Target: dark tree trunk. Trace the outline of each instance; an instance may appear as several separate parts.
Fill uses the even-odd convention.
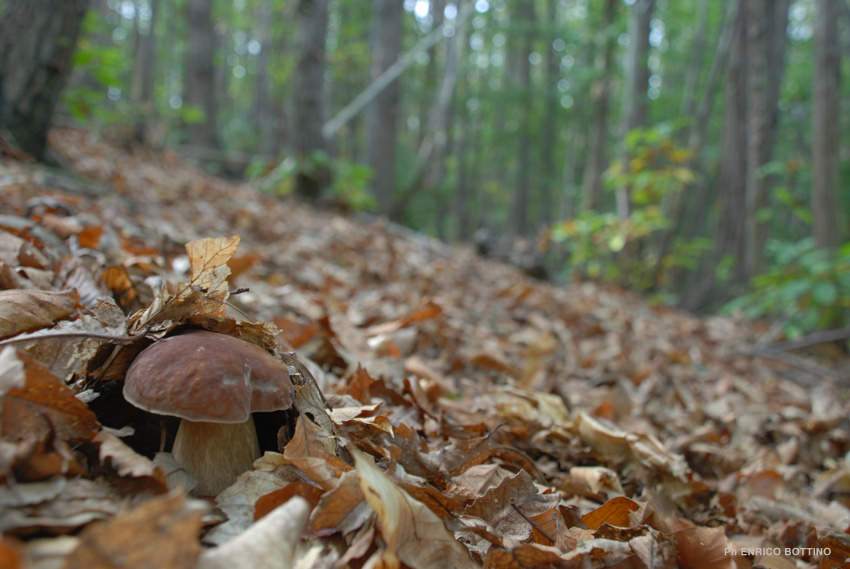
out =
[[[558,37],[557,28],[558,4],[556,0],[547,0],[546,7],[546,19],[544,24],[549,31],[546,35],[545,64],[545,104],[541,127],[542,131],[541,140],[541,175],[539,180],[540,220],[541,224],[548,224],[552,222],[555,216],[554,189],[557,185],[558,177],[556,170],[555,155],[557,144],[557,130],[559,126],[559,106],[557,85],[560,78],[560,58],[554,47],[554,41]]]
[[[272,25],[274,17],[272,2],[265,0],[260,6],[257,12],[256,35],[261,47],[257,59],[257,68],[255,80],[253,114],[253,119],[258,136],[257,147],[261,154],[267,157],[275,156],[281,147],[282,104],[277,103],[273,96],[272,83],[270,73],[271,55],[273,50],[272,33]]]
[[[518,159],[512,209],[512,230],[516,236],[525,236],[530,233],[529,212],[529,202],[531,190],[531,124],[533,113],[533,94],[531,88],[531,70],[530,57],[534,47],[535,31],[535,16],[533,0],[517,0],[517,21],[523,26],[521,41],[518,45],[515,86],[519,89],[522,115],[518,135],[516,139]]]
[[[600,69],[600,77],[593,85],[591,95],[593,103],[593,118],[590,135],[590,146],[587,165],[584,173],[582,210],[594,210],[598,208],[602,199],[603,181],[603,176],[608,164],[607,146],[609,110],[609,101],[614,52],[616,41],[612,29],[614,24],[617,6],[619,2],[615,0],[606,0],[604,10],[603,29],[604,39],[602,48],[600,52],[600,60],[597,65]]]
[[[216,149],[219,145],[217,126],[217,85],[215,67],[215,57],[217,41],[212,12],[212,2],[208,0],[188,0],[186,6],[187,40],[183,92],[183,104],[198,108],[203,114],[203,119],[186,125],[189,144],[207,149]]]
[[[747,237],[746,273],[749,277],[757,274],[761,268],[764,247],[767,235],[767,225],[759,219],[758,212],[767,206],[773,176],[763,174],[763,168],[772,158],[778,123],[778,102],[785,65],[786,34],[790,4],[790,0],[748,0],[745,5],[748,11],[747,24],[748,58],[746,72],[749,127],[747,131]]]
[[[21,149],[40,159],[46,151],[48,129],[56,106],[70,73],[72,56],[77,44],[83,18],[88,6],[88,0],[8,0],[0,20],[0,129],[8,131]]]
[[[396,182],[396,150],[400,96],[400,88],[397,80],[386,87],[372,102],[368,108],[366,118],[368,162],[372,170],[373,178],[373,190],[382,212],[389,213],[393,206],[393,198]],[[373,81],[391,66],[400,56],[402,44],[402,20],[404,11],[403,2],[396,0],[374,0],[373,7],[371,46],[372,59],[371,66],[371,77]]]
[[[839,214],[837,203],[837,193],[839,189],[840,89],[841,60],[838,29],[839,0],[817,0],[815,24],[815,56],[813,130],[813,184],[812,193],[813,231],[816,244],[821,247],[832,248],[840,243]]]
[[[746,234],[745,230],[746,214],[747,140],[747,91],[746,78],[748,55],[747,45],[748,13],[746,6],[747,0],[738,0],[738,4],[733,33],[727,79],[725,124],[723,145],[724,153],[722,158],[719,182],[719,202],[721,206],[717,236],[719,253],[723,255],[731,255],[735,261],[736,279],[740,282],[746,279]]]
[[[326,43],[328,27],[328,0],[299,0],[298,7],[297,64],[295,72],[294,116],[294,141],[296,153],[299,163],[299,173],[296,185],[296,192],[304,198],[314,200],[319,198],[323,188],[329,180],[329,174],[324,166],[315,162],[315,154],[326,150],[326,144],[322,132],[324,120],[326,51]]]
[[[144,143],[149,142],[150,137],[149,133],[151,121],[155,118],[154,94],[156,54],[156,26],[159,12],[160,0],[150,0],[150,19],[146,33],[139,35],[134,71],[132,96],[137,105],[134,129],[134,136],[137,142]],[[137,26],[139,18],[137,13]]]

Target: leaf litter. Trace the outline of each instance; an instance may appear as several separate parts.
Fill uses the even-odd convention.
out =
[[[55,131],[53,146],[74,173],[92,180],[90,192],[46,178],[33,165],[7,160],[0,204],[0,516],[2,567],[244,567],[575,568],[844,567],[850,558],[850,443],[847,376],[810,361],[759,356],[760,326],[729,318],[702,319],[646,304],[631,294],[585,281],[558,288],[529,279],[517,271],[382,222],[313,209],[201,174],[169,153],[119,150],[80,130]],[[218,497],[198,498],[170,454],[176,423],[131,407],[121,396],[122,379],[134,357],[154,341],[191,329],[206,329],[251,341],[280,358],[289,368],[296,410],[255,419],[263,456]]]

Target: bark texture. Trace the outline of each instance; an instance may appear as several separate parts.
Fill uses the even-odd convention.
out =
[[[48,129],[63,88],[68,80],[72,59],[88,4],[88,0],[8,0],[0,18],[0,128],[10,133],[18,147],[38,158],[43,158],[46,149]]]
[[[218,148],[219,142],[217,124],[217,85],[215,67],[215,57],[217,41],[212,12],[213,3],[208,0],[187,0],[186,7],[187,37],[183,93],[183,103],[199,109],[203,114],[202,120],[187,125],[189,144],[209,149]]]
[[[367,136],[367,158],[373,174],[373,190],[382,211],[387,213],[392,209],[396,178],[396,146],[399,114],[400,92],[399,84],[397,80],[386,87],[371,103],[367,110],[366,122]],[[402,20],[404,11],[403,3],[396,0],[374,0],[373,7],[371,42],[371,51],[372,57],[370,74],[373,81],[392,65],[400,56],[402,44]]]
[[[812,203],[814,240],[819,247],[834,248],[840,242],[837,199],[839,172],[840,110],[840,73],[841,59],[838,32],[839,0],[817,0],[815,24],[815,56],[813,126],[813,174]]]
[[[591,96],[593,101],[593,117],[590,132],[590,147],[583,182],[582,210],[595,210],[601,205],[603,186],[603,175],[608,165],[607,142],[608,132],[610,87],[616,38],[613,30],[618,0],[605,0],[603,26],[603,39],[597,65],[600,70],[600,78],[593,84]]]
[[[318,152],[325,151],[326,146],[322,131],[324,119],[326,55],[326,45],[328,26],[328,0],[299,0],[298,7],[297,60],[294,91],[294,144],[300,167],[296,183],[296,191],[300,196],[312,200],[318,199],[329,178],[329,174],[324,166],[315,163],[313,159]]]

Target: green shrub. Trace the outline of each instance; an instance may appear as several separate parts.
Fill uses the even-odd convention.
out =
[[[775,241],[768,244],[769,270],[752,279],[751,292],[728,303],[725,308],[726,312],[739,311],[752,318],[767,317],[777,319],[782,323],[786,335],[792,338],[815,330],[839,327],[850,323],[850,241],[834,252],[816,248],[811,238],[792,243]]]

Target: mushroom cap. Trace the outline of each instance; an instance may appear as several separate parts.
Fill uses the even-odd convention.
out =
[[[135,358],[126,375],[123,390],[124,398],[136,407],[156,414],[169,415],[196,422],[239,423],[249,420],[251,412],[267,412],[291,408],[292,403],[291,392],[292,386],[286,365],[274,356],[258,346],[232,336],[206,331],[195,331],[159,340],[145,349]]]

